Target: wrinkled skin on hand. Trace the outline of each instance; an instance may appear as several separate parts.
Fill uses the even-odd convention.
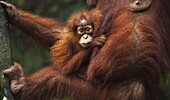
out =
[[[15,65],[9,66],[11,67],[3,71],[4,75],[11,81],[11,90],[14,94],[18,92],[23,86],[24,88],[24,81],[23,83],[24,74],[23,70],[20,64],[16,63],[13,64]]]

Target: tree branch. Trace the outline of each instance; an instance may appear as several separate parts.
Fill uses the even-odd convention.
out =
[[[8,17],[6,12],[4,8],[3,10],[3,8],[0,4],[0,85],[1,83],[0,92],[0,99],[3,100],[14,100],[10,89],[10,82],[3,76],[3,72],[2,72],[4,69],[9,67],[10,65],[11,67],[12,61],[12,55],[10,43],[9,30],[9,26],[7,18]]]

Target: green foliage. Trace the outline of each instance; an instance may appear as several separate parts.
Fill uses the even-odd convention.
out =
[[[23,5],[24,1],[23,3],[23,0],[15,0],[15,4],[20,5],[20,6]]]

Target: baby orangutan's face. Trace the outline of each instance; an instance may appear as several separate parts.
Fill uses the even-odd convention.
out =
[[[81,36],[80,41],[79,39],[79,43],[81,46],[86,48],[89,47],[93,40],[92,34],[93,32],[93,25],[90,23],[91,22],[85,19],[81,19],[78,24],[77,26],[78,26],[76,30],[77,34]]]

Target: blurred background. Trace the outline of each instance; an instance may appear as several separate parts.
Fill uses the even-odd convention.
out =
[[[24,67],[24,71],[28,74],[32,73],[42,68],[43,67],[47,66],[50,64],[49,57],[49,53],[47,48],[44,48],[37,43],[29,37],[24,34],[14,26],[11,26],[11,33],[10,31],[12,38],[12,47],[14,59],[14,61],[18,62]],[[62,21],[66,21],[69,16],[74,12],[78,11],[83,8],[87,8],[86,1],[87,0],[16,0],[10,1],[12,0],[6,0],[9,2],[15,5],[19,8],[27,11],[34,14],[46,17],[49,17],[56,18]],[[167,81],[166,85],[160,88],[160,92],[159,93],[161,96],[160,100],[170,100],[170,83]]]

